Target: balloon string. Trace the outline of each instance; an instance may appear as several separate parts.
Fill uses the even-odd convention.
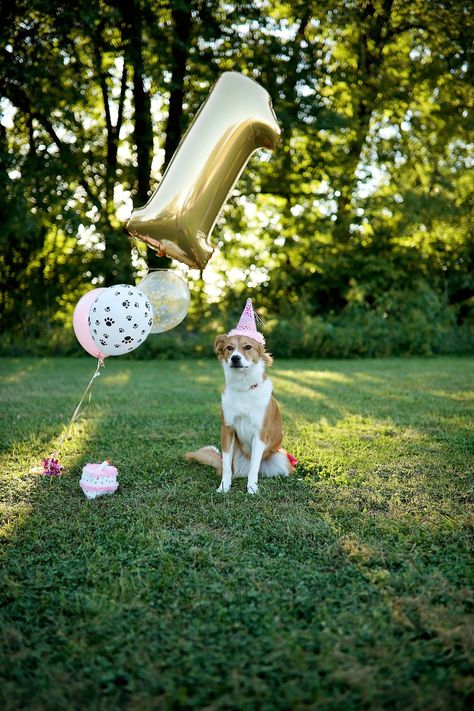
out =
[[[138,241],[135,236],[136,235],[130,234],[128,234],[128,236],[132,246],[132,250],[134,250],[137,259],[141,259],[144,261],[147,272],[147,273],[150,271],[146,257],[146,256],[141,253]]]
[[[72,426],[87,409],[91,401],[92,393],[92,388],[94,380],[100,375],[100,370],[104,365],[104,360],[99,357],[96,369],[83,394],[69,421],[63,434],[60,439],[56,448],[49,458],[54,459],[58,454]],[[82,408],[83,402],[88,395],[88,399],[84,408]]]
[[[137,258],[142,259],[145,265],[147,274],[154,271],[166,271],[163,267],[150,268],[146,256],[146,252],[144,255],[140,250],[139,243],[135,236],[136,235],[129,234],[129,239],[132,245],[132,250],[134,250]],[[162,247],[155,246],[153,248],[156,253],[158,257],[166,257],[167,255],[166,250]]]

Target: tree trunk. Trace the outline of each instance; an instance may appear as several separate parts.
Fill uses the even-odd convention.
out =
[[[290,53],[290,58],[287,64],[285,87],[286,91],[285,103],[287,107],[294,106],[294,111],[290,113],[286,112],[287,120],[287,126],[283,121],[283,136],[281,145],[279,148],[283,155],[282,162],[283,176],[288,176],[293,174],[293,153],[291,149],[291,144],[292,128],[298,123],[297,112],[298,101],[297,100],[297,85],[300,77],[299,66],[301,59],[301,44],[305,39],[305,34],[309,23],[312,17],[312,8],[309,4],[302,14]],[[286,208],[288,212],[292,207],[290,186],[284,178],[280,184],[281,194],[286,198]],[[283,187],[287,184],[287,190],[284,194]]]
[[[177,8],[174,2],[171,10],[173,29],[171,80],[168,116],[166,126],[164,169],[168,166],[181,140],[182,130],[184,90],[184,84],[186,73],[186,65],[189,54],[189,43],[192,25],[191,3],[181,2]],[[172,261],[166,257],[160,257],[148,247],[148,263],[150,268],[168,268]]]
[[[132,69],[133,79],[134,127],[134,139],[137,155],[136,182],[132,189],[132,195],[135,207],[144,206],[150,197],[150,177],[153,152],[153,131],[151,115],[150,97],[144,86],[145,70],[143,52],[143,12],[141,0],[117,0],[124,22],[124,40],[126,45],[127,59]],[[147,263],[150,268],[165,268],[169,265],[170,259],[159,257],[153,249],[147,247]]]
[[[136,147],[137,155],[136,185],[133,191],[140,205],[144,205],[148,201],[150,190],[150,177],[153,147],[153,133],[151,117],[150,97],[144,86],[145,71],[143,53],[142,20],[142,10],[140,0],[125,0],[122,5],[127,34],[127,57],[133,71],[134,125],[134,142]]]
[[[376,8],[374,2],[370,2],[365,5],[359,24],[360,28],[359,49],[355,82],[358,88],[361,83],[361,89],[355,88],[353,107],[353,130],[355,134],[349,145],[348,159],[339,187],[340,196],[338,202],[337,215],[334,227],[333,236],[337,242],[348,242],[350,237],[349,229],[352,217],[351,204],[352,196],[357,182],[356,173],[362,151],[368,135],[371,117],[376,106],[377,96],[379,90],[381,65],[383,60],[382,54],[390,29],[390,20],[393,0],[383,0],[381,8]]]
[[[183,111],[184,89],[184,84],[186,72],[186,64],[188,59],[190,46],[189,42],[192,28],[191,3],[182,2],[176,7],[174,3],[172,9],[173,34],[172,53],[172,70],[170,90],[169,110],[166,128],[165,153],[164,166],[168,165],[181,140]]]

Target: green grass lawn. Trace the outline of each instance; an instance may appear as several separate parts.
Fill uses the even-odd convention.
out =
[[[95,386],[91,405],[63,449],[64,476],[51,480],[28,472],[51,451],[95,367],[93,359],[1,360],[2,518],[0,708],[5,709],[245,709],[251,710],[300,709],[462,709],[472,700],[473,596],[469,505],[472,483],[472,391],[474,359],[454,358],[359,361],[277,361],[271,375],[283,412],[286,434],[284,445],[301,460],[296,476],[286,480],[262,480],[259,496],[249,497],[240,478],[227,496],[218,495],[215,471],[181,460],[185,450],[219,442],[219,396],[223,378],[217,361],[144,362],[110,358]],[[119,492],[95,501],[87,501],[78,485],[83,464],[108,457],[119,467]]]

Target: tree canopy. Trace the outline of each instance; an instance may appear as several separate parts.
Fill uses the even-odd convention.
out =
[[[194,296],[187,331],[199,320],[218,316],[225,325],[241,309],[243,296],[252,295],[277,339],[299,322],[292,352],[351,355],[430,351],[456,331],[473,325],[472,55],[474,20],[468,3],[457,0],[341,0],[310,2],[190,0],[79,0],[74,4],[44,0],[17,1],[2,9],[0,51],[0,169],[3,188],[0,195],[0,298],[3,330],[16,336],[38,336],[67,322],[78,297],[94,285],[134,281],[143,265],[122,229],[132,207],[145,204],[198,108],[221,73],[230,69],[252,76],[268,90],[285,135],[274,155],[258,152],[248,165],[211,236],[219,250],[204,272],[188,274]],[[149,252],[150,267],[161,263]]]

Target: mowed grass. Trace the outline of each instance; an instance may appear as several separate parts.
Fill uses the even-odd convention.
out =
[[[271,373],[285,419],[285,447],[300,459],[297,475],[287,480],[262,480],[259,496],[249,497],[240,479],[225,497],[215,492],[218,482],[214,471],[182,460],[183,451],[219,442],[219,395],[223,381],[218,363],[210,361],[142,362],[110,358],[95,385],[92,403],[65,446],[62,459],[66,469],[62,478],[50,479],[28,473],[53,447],[94,369],[93,359],[22,359],[1,361],[2,516],[0,708],[5,709],[305,709],[461,709],[472,701],[473,603],[470,495],[473,481],[472,391],[474,360],[465,358],[357,361],[277,361]],[[120,488],[115,495],[87,501],[78,486],[82,465],[108,457],[119,467]]]

